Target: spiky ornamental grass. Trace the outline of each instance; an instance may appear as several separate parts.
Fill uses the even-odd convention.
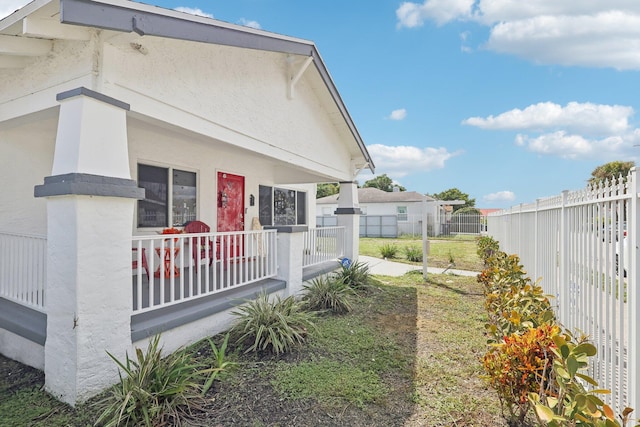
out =
[[[185,350],[180,350],[163,359],[162,349],[159,345],[160,338],[158,334],[150,340],[146,352],[136,348],[134,360],[127,355],[124,363],[108,352],[109,355],[119,367],[120,382],[112,387],[108,396],[95,404],[101,413],[95,424],[110,427],[125,425],[136,425],[152,426],[169,424],[180,425],[183,417],[188,414],[192,403],[200,399],[200,384],[201,380],[200,367]]]
[[[305,293],[303,299],[309,309],[316,311],[329,311],[340,314],[349,312],[352,308],[351,300],[355,294],[354,290],[344,282],[341,278],[329,276],[321,276],[312,280],[311,283],[304,286]]]
[[[337,279],[342,281],[347,285],[356,290],[368,288],[369,282],[369,268],[367,264],[358,261],[349,265],[345,265],[341,264],[341,269],[337,272],[336,277]]]
[[[238,336],[236,343],[243,346],[248,345],[245,353],[262,351],[277,354],[285,353],[291,350],[294,346],[302,343],[306,339],[309,329],[316,327],[313,321],[316,313],[307,311],[303,303],[298,301],[292,296],[282,299],[278,294],[271,302],[266,294],[262,293],[254,300],[249,300],[232,313],[238,318],[231,330],[232,335]]]

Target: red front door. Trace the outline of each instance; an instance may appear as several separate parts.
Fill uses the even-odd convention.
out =
[[[244,177],[222,172],[217,173],[217,232],[223,232],[244,231],[245,214],[244,197]],[[224,241],[220,242],[226,259],[229,254],[233,257],[241,256],[242,253],[241,244],[242,239],[234,236],[228,236],[228,241]]]

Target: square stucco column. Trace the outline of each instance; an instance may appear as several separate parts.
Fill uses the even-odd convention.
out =
[[[340,182],[340,190],[338,202],[338,207],[335,213],[337,217],[337,222],[338,226],[345,227],[345,241],[344,256],[356,262],[359,255],[359,226],[361,210],[359,208],[357,185],[355,182]]]
[[[287,295],[297,295],[302,291],[303,275],[303,265],[302,267],[304,244],[303,233],[309,230],[307,226],[278,226],[274,227],[264,227],[265,229],[274,228],[277,230],[277,278],[286,281],[287,285]]]
[[[83,88],[57,95],[61,103],[52,176],[44,178],[44,184],[35,187],[35,197],[47,197],[47,275],[46,290],[47,334],[45,345],[45,386],[48,391],[63,401],[73,404],[87,399],[118,380],[117,368],[105,351],[122,359],[131,346],[130,321],[132,303],[131,254],[131,239],[135,200],[145,195],[130,178],[126,124],[127,104]]]

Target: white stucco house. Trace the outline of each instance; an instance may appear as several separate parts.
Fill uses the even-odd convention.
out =
[[[160,332],[167,352],[226,329],[231,321],[230,308],[260,292],[298,294],[305,279],[335,266],[336,257],[357,258],[359,212],[355,178],[361,169],[375,167],[314,43],[126,0],[36,0],[0,21],[0,216],[0,353],[45,371],[45,388],[62,400],[74,405],[117,381],[117,371],[106,350],[120,358],[145,344],[151,336]],[[341,182],[337,227],[319,236],[315,224],[315,183]]]
[[[422,234],[422,223],[425,211],[427,215],[427,221],[429,233],[433,233],[433,224],[439,224],[444,212],[442,205],[432,197],[413,191],[400,191],[388,192],[375,188],[357,188],[359,204],[362,216],[360,232],[361,236],[370,234],[366,228],[367,221],[371,222],[370,227],[374,234],[378,228],[378,223],[382,224],[382,236],[393,237],[404,234],[417,235]],[[321,222],[335,216],[336,211],[342,195],[336,194],[331,196],[316,199],[316,215]],[[338,219],[333,217],[333,221],[324,221],[333,224]],[[440,229],[436,227],[436,232]]]

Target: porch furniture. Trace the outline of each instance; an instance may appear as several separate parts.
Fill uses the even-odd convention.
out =
[[[174,276],[180,276],[180,271],[175,262],[180,249],[179,247],[173,247],[173,251],[171,247],[164,247],[164,252],[162,255],[162,248],[154,248],[161,261],[161,263],[158,267],[154,274],[155,277],[160,277],[161,271],[163,269],[165,278],[170,278],[172,273],[171,267],[172,261],[174,265],[173,272]]]
[[[141,255],[141,267],[143,268],[147,275],[148,278],[149,276],[149,270],[146,257],[146,252],[145,248],[142,248]],[[136,270],[139,268],[138,263],[138,258],[137,254],[138,248],[132,248],[132,251],[134,255],[134,258],[132,262],[132,270]]]
[[[207,247],[208,251],[209,266],[213,263],[214,256],[216,256],[216,252],[214,252],[213,242],[206,236],[200,237],[192,237],[189,241],[192,252],[192,256],[196,273],[198,272],[201,260],[207,258]],[[197,221],[192,221],[186,224],[184,228],[184,233],[208,233],[211,229],[205,222],[195,220]]]

